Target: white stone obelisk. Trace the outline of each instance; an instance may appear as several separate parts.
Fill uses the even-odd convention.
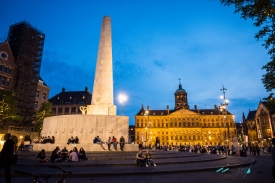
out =
[[[35,144],[33,147],[34,150],[41,150],[43,147],[47,151],[52,151],[56,146],[72,148],[66,143],[68,138],[72,136],[77,136],[80,140],[80,144],[72,144],[78,148],[82,147],[87,151],[105,151],[97,144],[93,144],[92,141],[95,136],[99,136],[103,141],[108,139],[110,137],[115,136],[118,140],[122,135],[127,143],[128,139],[129,127],[129,116],[116,116],[116,107],[113,103],[113,81],[112,58],[111,26],[111,21],[109,16],[104,16],[102,23],[96,67],[92,97],[92,103],[86,107],[82,105],[82,115],[77,114],[73,115],[65,115],[53,116],[45,118],[43,122],[43,127],[41,132],[41,136],[55,136],[55,144]],[[137,148],[137,144],[125,144],[125,151],[135,151]]]
[[[99,47],[98,52],[96,67],[92,97],[92,104],[87,106],[87,114],[98,115],[116,115],[116,107],[113,103],[113,79],[112,56],[112,47],[111,24],[111,20],[109,16],[105,16],[102,21],[102,25],[100,35]]]

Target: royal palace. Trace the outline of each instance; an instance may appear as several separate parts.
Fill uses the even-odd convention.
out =
[[[160,140],[160,144],[163,145],[199,145],[217,145],[219,144],[224,145],[232,143],[232,138],[236,136],[236,127],[234,121],[234,115],[221,106],[217,107],[215,104],[213,109],[198,109],[195,104],[194,109],[189,109],[187,97],[187,92],[182,87],[181,82],[178,89],[174,92],[175,100],[175,105],[174,110],[170,110],[168,105],[165,110],[150,110],[149,106],[145,109],[142,107],[135,117],[135,139],[136,143],[142,143],[143,145],[154,146],[157,136]]]

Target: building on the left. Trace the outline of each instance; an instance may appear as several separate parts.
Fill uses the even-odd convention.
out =
[[[0,45],[0,77],[1,81],[0,88],[2,90],[9,90],[13,91],[15,95],[14,99],[16,102],[17,113],[23,117],[23,122],[22,120],[21,125],[26,126],[31,126],[32,122],[34,118],[35,111],[40,107],[43,102],[47,102],[49,94],[50,89],[43,80],[40,75],[40,71],[41,67],[43,50],[45,38],[45,34],[40,31],[36,28],[27,22],[25,21],[11,25],[9,29],[7,38]]]

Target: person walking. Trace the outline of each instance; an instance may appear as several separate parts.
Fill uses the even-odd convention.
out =
[[[260,149],[258,145],[256,145],[255,149],[257,153],[258,156],[260,156]]]
[[[2,150],[0,154],[1,155],[0,160],[0,169],[4,168],[6,183],[11,183],[11,172],[10,168],[11,164],[10,159],[12,155],[15,151],[15,144],[13,140],[11,139],[11,135],[12,134],[8,133],[4,135],[4,138],[5,142],[3,146]]]
[[[123,136],[121,136],[120,141],[120,150],[123,151],[125,143],[125,140]]]

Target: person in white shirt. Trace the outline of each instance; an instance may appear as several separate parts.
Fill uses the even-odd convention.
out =
[[[73,150],[70,154],[69,159],[68,157],[67,161],[74,162],[78,162],[78,156],[76,152],[74,151]]]

